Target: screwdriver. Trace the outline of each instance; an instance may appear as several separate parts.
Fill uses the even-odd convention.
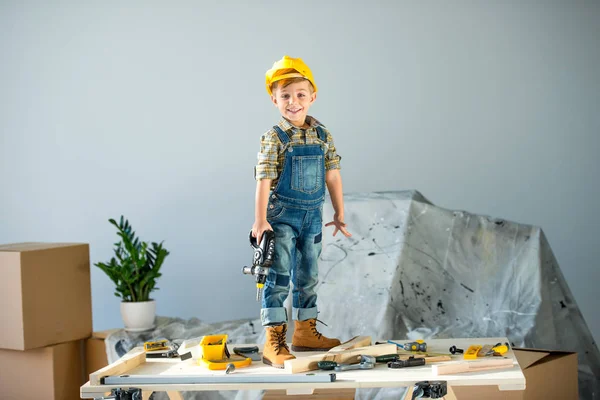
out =
[[[402,344],[389,340],[388,339],[388,343],[390,343],[394,344],[403,349],[406,351],[413,351],[426,352],[427,350],[427,345],[423,340],[419,340]]]

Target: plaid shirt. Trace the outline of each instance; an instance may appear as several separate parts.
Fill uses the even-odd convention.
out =
[[[274,128],[271,129],[262,135],[260,143],[260,150],[258,154],[258,162],[255,168],[255,180],[268,179],[273,179],[271,187],[272,189],[276,186],[278,178],[282,171],[285,158],[285,153],[281,142]],[[313,117],[307,116],[307,121],[310,127],[306,129],[297,128],[293,125],[283,118],[279,121],[278,126],[290,137],[291,143],[312,144],[320,144],[324,143],[319,139],[315,127],[320,126],[325,131],[327,140],[325,144],[327,149],[325,156],[325,170],[337,169],[341,168],[340,163],[341,157],[336,152],[332,136],[328,130],[317,120]]]

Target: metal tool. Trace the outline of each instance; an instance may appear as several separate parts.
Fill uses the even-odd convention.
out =
[[[178,352],[179,344],[175,343],[170,343],[166,340],[162,340],[158,342],[146,342],[145,344],[145,348],[148,343],[152,343],[153,345],[152,350],[146,350],[145,354],[147,359],[154,358],[176,358],[180,356]],[[160,342],[160,346],[156,344]]]
[[[122,389],[118,388],[116,389],[112,389],[109,396],[96,398],[93,400],[110,400],[108,399],[115,400],[142,400],[142,393],[141,389],[136,388]]]
[[[398,358],[398,354],[396,353],[392,353],[394,354],[389,354],[378,356],[375,357],[377,363],[384,363],[397,360]]]
[[[457,354],[457,353],[460,354],[464,353],[464,349],[462,349],[458,348],[454,345],[450,347],[449,350],[452,355]]]
[[[251,358],[251,360],[256,361],[261,361],[261,355],[260,355],[258,346],[250,346],[246,347],[234,347],[233,350],[234,353],[241,356]]]
[[[274,258],[275,244],[275,234],[271,229],[263,232],[259,245],[253,236],[251,231],[249,237],[251,246],[254,250],[252,267],[244,266],[242,270],[243,274],[254,275],[256,278],[257,293],[256,300],[260,301],[262,297],[262,293],[264,285]]]
[[[235,370],[235,365],[233,363],[229,363],[226,368],[225,371],[226,374],[229,374],[234,372]]]
[[[179,355],[176,349],[170,349],[172,350],[164,351],[148,352],[146,353],[146,357],[147,359],[152,358],[175,358],[179,357]]]
[[[334,361],[318,361],[317,364],[318,368],[322,370],[334,370],[335,367],[338,366],[338,363]]]
[[[403,344],[389,340],[386,342],[394,344],[402,349],[406,351],[419,352],[426,352],[427,350],[427,345],[423,340],[419,340],[412,342],[405,343]]]
[[[426,364],[426,359],[421,357],[417,358],[411,357],[405,360],[397,359],[393,361],[388,362],[388,368],[392,368],[394,369],[408,367],[421,366]]]
[[[169,349],[168,340],[166,339],[161,339],[159,340],[153,341],[149,341],[144,343],[144,349],[146,352],[151,351],[165,350]]]
[[[447,381],[422,381],[415,383],[413,390],[412,399],[425,398],[443,398],[447,393]]]
[[[285,374],[277,375],[270,374],[258,375],[252,375],[234,374],[230,376],[223,375],[215,376],[185,375],[123,375],[102,377],[100,381],[102,385],[137,385],[150,384],[154,385],[169,384],[200,384],[211,383],[218,384],[241,383],[270,383],[274,382],[281,383],[314,382],[336,382],[336,373],[322,374],[311,374],[299,374],[289,375]]]
[[[365,355],[361,355],[360,363],[356,364],[339,364],[333,368],[338,372],[342,371],[358,369],[371,369],[375,367],[376,360],[374,356]]]

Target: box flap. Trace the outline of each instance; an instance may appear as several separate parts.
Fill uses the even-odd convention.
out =
[[[115,329],[110,329],[102,331],[93,332],[91,338],[94,339],[98,339],[105,340],[108,336],[109,335],[113,333],[122,330],[119,328],[113,328]]]
[[[521,349],[513,348],[515,355],[522,370],[524,370],[532,365],[550,354],[550,352],[541,350],[525,349]]]
[[[50,249],[71,246],[85,244],[83,243],[55,243],[33,242],[25,242],[23,243],[19,243],[0,245],[0,251],[13,252],[17,252],[32,251]]]
[[[519,364],[523,370],[532,366],[540,364],[549,362],[576,353],[567,351],[549,350],[540,349],[522,348],[517,348],[513,348],[513,349],[519,363]]]

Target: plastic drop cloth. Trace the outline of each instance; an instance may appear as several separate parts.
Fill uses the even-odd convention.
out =
[[[318,294],[319,319],[328,325],[318,327],[323,334],[346,340],[357,335],[370,335],[375,340],[507,336],[514,346],[578,352],[579,362],[579,381],[580,399],[600,400],[600,353],[566,283],[546,238],[540,228],[462,211],[452,211],[435,206],[415,190],[394,192],[345,195],[345,219],[353,235],[349,238],[324,233],[320,267]],[[196,319],[186,321],[164,318],[147,338],[163,337],[184,339],[219,332],[227,332],[232,343],[253,343],[265,341],[259,319],[206,324]],[[106,341],[110,363],[132,348],[144,342],[143,335],[132,335],[119,331],[109,336]],[[261,391],[186,392],[185,399],[260,399]],[[404,394],[404,388],[375,389],[357,389],[356,399],[395,399]],[[326,202],[323,221],[330,221],[333,214],[330,204]]]

